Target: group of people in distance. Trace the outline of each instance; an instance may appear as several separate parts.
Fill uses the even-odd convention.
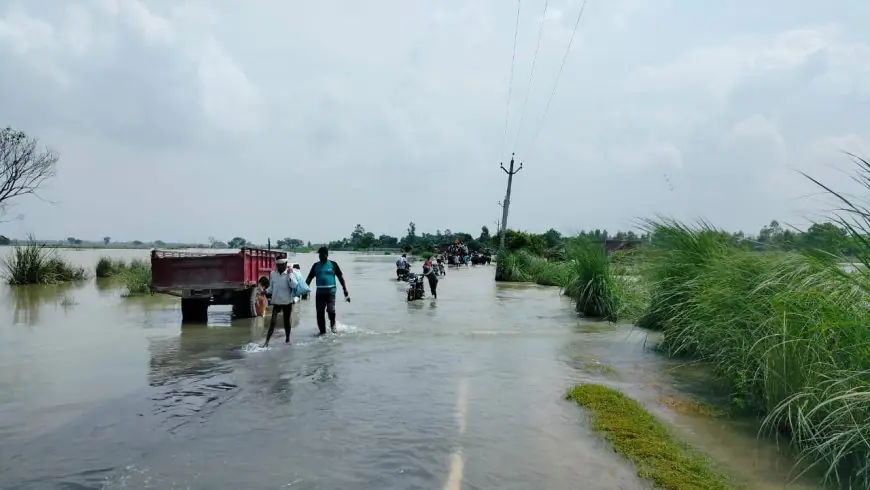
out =
[[[285,343],[290,344],[292,308],[301,298],[307,298],[312,280],[315,281],[315,300],[317,324],[319,331],[318,336],[326,335],[326,316],[328,316],[331,331],[336,334],[336,312],[335,308],[337,288],[337,283],[341,285],[345,300],[350,303],[350,297],[342,271],[336,262],[328,258],[328,248],[320,247],[318,251],[318,261],[313,264],[306,279],[303,282],[298,263],[292,269],[288,269],[288,260],[284,258],[276,260],[276,269],[270,272],[268,285],[263,293],[271,299],[272,309],[268,332],[263,347],[267,347],[275,329],[279,313],[283,313],[283,323],[285,334]]]

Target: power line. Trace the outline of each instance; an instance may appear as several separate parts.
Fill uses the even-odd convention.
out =
[[[544,9],[539,29],[536,46],[532,62],[528,84],[523,104],[521,110],[521,115],[514,141],[514,148],[515,150],[519,142],[519,138],[524,120],[525,114],[530,92],[531,92],[532,82],[541,41],[548,8],[548,0],[545,0],[544,5]]]
[[[563,57],[553,88],[547,103],[545,110],[537,128],[527,153],[531,152],[532,148],[533,148],[550,108],[553,99],[561,76],[580,22],[588,0],[584,0],[577,18],[564,56]]]
[[[507,145],[507,133],[510,110],[510,105],[512,93],[512,85],[514,72],[519,22],[520,14],[521,0],[517,0],[517,11],[515,25],[515,29],[511,67],[509,83],[509,88],[507,97],[506,112],[502,147],[501,154],[501,160],[504,160],[504,152]]]

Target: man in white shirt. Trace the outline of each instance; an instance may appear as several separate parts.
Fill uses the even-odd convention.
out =
[[[297,281],[294,274],[287,268],[288,262],[286,258],[281,258],[276,260],[276,270],[270,272],[269,285],[266,290],[267,297],[271,297],[272,311],[268,333],[263,347],[267,347],[275,329],[279,312],[283,312],[283,322],[285,333],[285,343],[290,344],[291,322],[291,315],[294,302],[294,291],[297,286]]]

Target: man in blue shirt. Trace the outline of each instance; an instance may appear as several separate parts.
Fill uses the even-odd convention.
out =
[[[316,290],[315,297],[317,321],[320,335],[324,335],[326,331],[325,312],[329,317],[331,332],[336,333],[336,313],[335,309],[336,287],[336,278],[340,284],[346,301],[351,302],[342,271],[335,261],[328,259],[328,250],[325,246],[318,249],[319,261],[313,264],[305,282],[309,285],[316,277]]]

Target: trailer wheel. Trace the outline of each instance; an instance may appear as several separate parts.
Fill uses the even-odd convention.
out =
[[[248,318],[261,317],[265,315],[266,307],[266,299],[264,295],[260,294],[260,290],[257,286],[246,289],[235,291],[233,299],[233,316],[236,318]]]
[[[202,323],[207,322],[208,314],[207,314],[210,303],[210,298],[181,298],[182,322],[191,322]]]
[[[266,309],[267,305],[266,296],[256,287],[251,289],[251,313],[253,317],[264,317],[266,313]]]

